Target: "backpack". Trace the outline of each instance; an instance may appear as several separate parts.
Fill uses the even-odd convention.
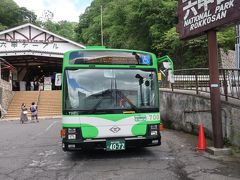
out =
[[[31,106],[30,109],[31,112],[35,112],[36,111],[36,107],[35,106]]]

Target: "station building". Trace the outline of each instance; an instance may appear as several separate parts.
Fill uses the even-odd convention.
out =
[[[29,23],[0,32],[0,71],[1,75],[0,82],[0,102],[3,108],[7,109],[13,99],[14,95],[18,92],[25,91],[29,92],[35,90],[48,91],[59,90],[60,86],[55,83],[56,75],[61,75],[64,52],[71,50],[81,49],[85,48],[85,46],[60,36]]]

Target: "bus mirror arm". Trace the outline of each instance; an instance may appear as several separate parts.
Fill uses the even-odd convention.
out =
[[[161,71],[163,70],[158,70],[166,77],[165,71],[167,70],[165,70]]]
[[[168,62],[170,65],[170,67],[166,67],[166,69],[172,69],[170,70],[174,71],[174,67],[173,62],[169,56],[166,55],[160,58],[157,58],[158,64],[160,64],[164,62]]]

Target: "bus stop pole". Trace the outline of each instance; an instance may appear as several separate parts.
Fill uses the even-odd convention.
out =
[[[213,135],[214,147],[217,148],[223,148],[224,143],[223,142],[222,122],[221,115],[221,107],[220,90],[219,71],[218,61],[217,50],[217,44],[216,31],[214,30],[210,30],[207,32],[208,42],[208,46],[209,66],[210,80],[211,100],[211,105],[212,123]]]

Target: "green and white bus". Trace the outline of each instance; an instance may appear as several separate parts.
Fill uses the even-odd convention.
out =
[[[87,47],[86,49],[66,52],[64,56],[62,78],[62,127],[61,131],[62,143],[62,147],[64,151],[80,150],[88,148],[104,149],[108,151],[117,150],[123,150],[130,147],[160,146],[161,142],[161,137],[159,129],[160,120],[159,103],[158,70],[158,60],[154,54],[146,52],[133,50],[112,49],[96,46],[94,47]]]

